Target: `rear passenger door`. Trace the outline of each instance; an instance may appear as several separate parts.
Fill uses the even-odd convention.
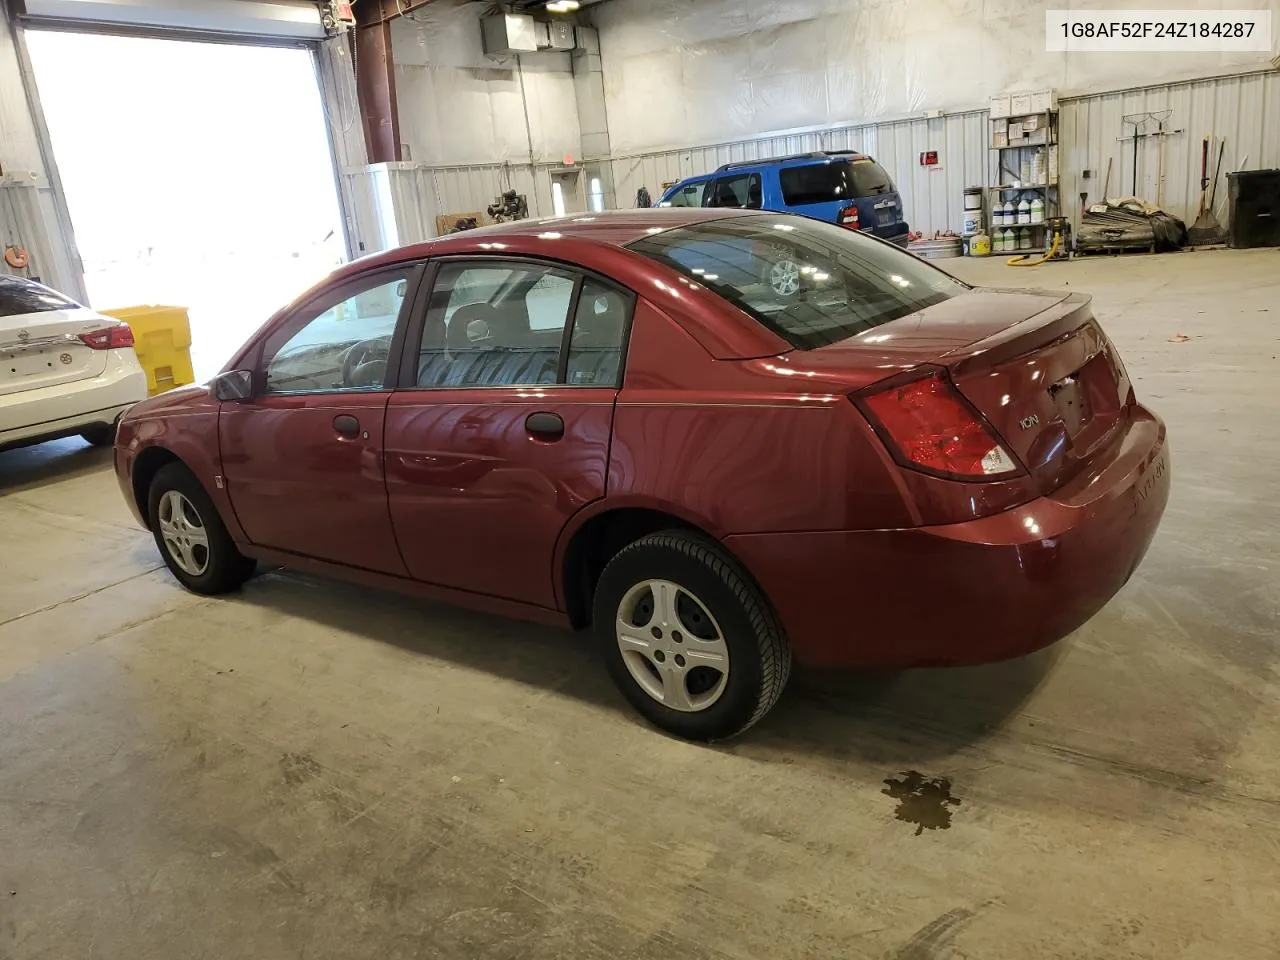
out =
[[[399,386],[388,403],[385,437],[386,480],[395,535],[412,577],[428,583],[555,608],[552,560],[557,539],[569,517],[587,503],[604,495],[613,412],[634,297],[605,281],[559,265],[535,261],[460,258],[443,261],[435,270],[426,309],[408,335]]]

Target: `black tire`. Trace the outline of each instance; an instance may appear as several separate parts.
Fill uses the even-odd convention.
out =
[[[93,446],[100,447],[113,446],[117,427],[113,424],[96,424],[80,432],[80,437]]]
[[[155,475],[148,494],[148,519],[158,548],[167,566],[178,581],[193,592],[206,595],[222,594],[237,588],[253,575],[257,562],[240,554],[225,527],[214,504],[195,475],[182,463],[174,462],[164,466]],[[161,500],[169,491],[175,491],[183,497],[194,511],[207,540],[207,550],[201,558],[205,561],[203,569],[196,573],[184,570],[166,542],[161,527]]]
[[[610,560],[602,573],[593,598],[593,627],[611,676],[633,707],[654,725],[683,739],[713,741],[739,735],[763,717],[779,698],[790,674],[791,652],[780,623],[764,595],[738,563],[711,539],[688,531],[670,530],[648,535],[628,545]],[[728,651],[729,667],[720,696],[703,709],[688,713],[668,707],[649,694],[632,675],[621,651],[615,626],[623,600],[633,588],[647,580],[666,580],[689,592],[718,625]]]

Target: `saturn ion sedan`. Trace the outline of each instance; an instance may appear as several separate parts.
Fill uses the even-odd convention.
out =
[[[348,265],[272,317],[209,385],[172,392],[135,405],[119,424],[115,457],[121,489],[177,579],[197,593],[217,594],[239,586],[261,561],[436,598],[492,612],[591,630],[617,686],[647,720],[680,736],[706,741],[735,735],[761,718],[780,696],[792,664],[885,668],[974,663],[1018,656],[1058,640],[1097,612],[1134,572],[1155,533],[1171,486],[1164,424],[1137,400],[1123,363],[1081,295],[973,289],[912,255],[856,231],[783,213],[675,208],[515,222],[390,251]]]

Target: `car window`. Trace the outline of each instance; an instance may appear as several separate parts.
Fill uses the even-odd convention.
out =
[[[848,160],[807,164],[779,169],[779,183],[785,203],[789,206],[852,200],[855,196],[851,166]]]
[[[0,317],[6,317],[59,310],[78,309],[79,304],[49,288],[35,282],[16,277],[0,276]]]
[[[584,283],[580,294],[571,336],[565,381],[571,385],[618,386],[623,343],[631,310],[631,297],[589,277]]]
[[[453,262],[442,265],[434,281],[420,348],[417,385],[423,387],[466,387],[556,383],[561,345],[576,276],[561,268],[537,264],[481,265]]]
[[[708,181],[700,181],[698,182],[690,183],[677,187],[668,199],[664,201],[663,205],[678,207],[698,207],[703,205],[703,200]]]
[[[750,173],[717,178],[712,183],[704,200],[704,206],[719,207],[759,208],[762,204],[762,188],[759,174]]]
[[[959,294],[967,286],[905,251],[832,224],[796,216],[760,216],[721,220],[670,230],[632,242],[628,247],[680,271],[730,301],[798,348],[810,349],[837,342]]]
[[[841,160],[813,163],[779,169],[779,182],[784,200],[788,206],[793,206],[847,200],[894,191],[892,183],[882,168],[869,158],[855,161]]]
[[[525,296],[525,301],[529,317],[529,323],[531,331],[563,330],[571,299],[575,282],[573,278],[563,273],[547,272],[531,286]]]
[[[876,195],[896,191],[893,182],[885,170],[876,162],[868,158],[854,160],[851,165],[851,172],[855,191],[859,197]]]
[[[381,273],[344,287],[336,298],[318,303],[269,338],[264,348],[266,393],[286,393],[381,389],[384,385],[390,344],[407,290],[408,268]]]

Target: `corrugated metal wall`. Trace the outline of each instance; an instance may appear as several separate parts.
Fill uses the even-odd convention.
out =
[[[58,227],[58,218],[53,191],[44,178],[0,177],[0,248],[11,245],[27,249],[31,266],[26,270],[11,270],[0,258],[0,273],[29,275],[76,298],[85,299],[80,268],[72,264],[67,246],[62,242]]]
[[[1280,74],[1275,71],[1173,84],[1066,100],[1060,104],[1061,196],[1065,211],[1077,216],[1080,190],[1088,190],[1091,202],[1100,196],[1108,158],[1114,163],[1109,193],[1113,196],[1132,193],[1133,145],[1118,140],[1132,130],[1121,123],[1122,115],[1172,110],[1166,127],[1185,131],[1165,139],[1163,204],[1173,214],[1193,220],[1198,207],[1201,139],[1205,134],[1226,139],[1223,174],[1218,186],[1216,212],[1225,225],[1226,171],[1280,167]],[[615,158],[612,163],[619,205],[631,205],[640,186],[646,186],[655,200],[664,183],[713,170],[723,163],[818,150],[857,149],[875,157],[897,182],[911,226],[923,232],[961,228],[963,188],[989,183],[988,119],[986,111],[974,111],[933,119],[916,119],[856,126]],[[1153,202],[1157,199],[1159,137],[1140,142],[1138,195]],[[919,165],[920,153],[937,149],[940,163],[932,168]],[[1094,174],[1089,181],[1081,177],[1086,168]]]
[[[647,188],[655,201],[664,183],[712,170],[725,163],[821,150],[858,150],[874,157],[888,170],[898,186],[913,229],[930,232],[961,224],[963,187],[985,183],[987,156],[986,111],[975,111],[943,117],[843,127],[835,129],[613,159],[615,186],[620,204],[631,205],[641,185]],[[921,153],[936,149],[940,161],[935,167],[922,167],[918,161]]]
[[[381,164],[346,171],[343,177],[345,190],[355,201],[354,221],[359,252],[366,253],[436,237],[435,221],[438,214],[482,212],[503,192],[513,189],[527,196],[531,217],[550,216],[552,212],[550,164],[501,164],[458,166],[432,166],[407,162]]]
[[[1108,161],[1113,166],[1107,193],[1113,197],[1133,194],[1133,142],[1120,142],[1120,137],[1132,135],[1133,128],[1122,123],[1124,115],[1170,112],[1165,128],[1184,132],[1163,138],[1163,208],[1190,222],[1197,214],[1200,196],[1200,165],[1202,138],[1207,135],[1226,140],[1221,175],[1216,189],[1215,214],[1226,225],[1227,173],[1239,169],[1280,168],[1280,73],[1272,71],[1186,83],[1171,84],[1067,100],[1061,104],[1060,122],[1062,194],[1073,214],[1078,212],[1080,192],[1087,191],[1091,203],[1102,196]],[[1137,195],[1154,203],[1159,195],[1160,137],[1139,141],[1137,165]],[[1218,145],[1215,141],[1209,172],[1212,178]],[[1154,132],[1157,126],[1150,122],[1144,132]],[[1082,172],[1088,168],[1093,176],[1084,180]]]

